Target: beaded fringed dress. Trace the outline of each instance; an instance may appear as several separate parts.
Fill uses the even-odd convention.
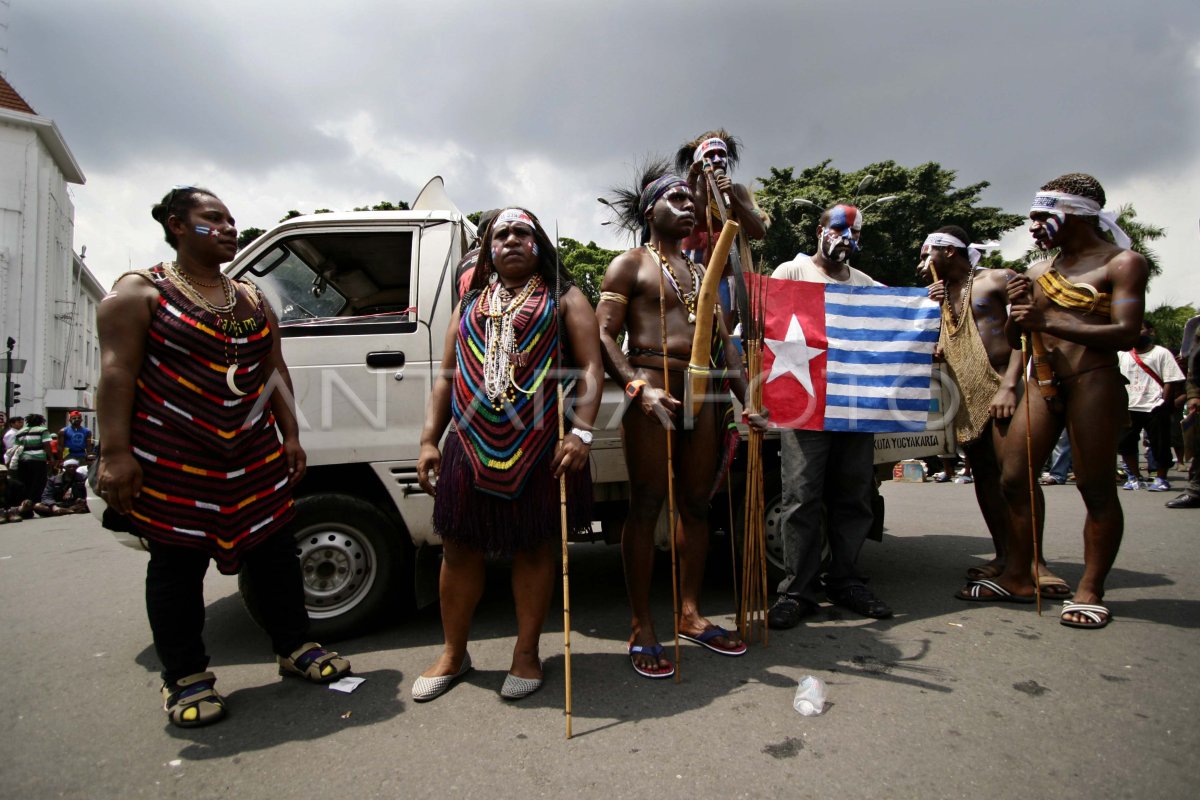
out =
[[[159,543],[202,549],[212,557],[223,574],[237,573],[244,553],[282,527],[295,514],[286,461],[265,390],[269,376],[264,374],[274,338],[262,297],[251,284],[239,283],[240,294],[252,298],[254,311],[244,319],[235,315],[245,304],[224,315],[208,310],[179,287],[184,282],[169,264],[136,272],[153,284],[160,294],[146,337],[144,362],[136,382],[131,435],[133,453],[143,469],[142,493],[134,500],[130,520],[136,534]]]
[[[560,491],[550,466],[558,439],[557,390],[561,355],[556,306],[552,293],[537,276],[515,296],[495,289],[469,293],[463,298],[459,329],[456,336],[456,363],[451,406],[454,428],[446,437],[435,499],[434,526],[440,536],[492,555],[509,556],[560,536]],[[567,474],[569,528],[590,531],[592,503],[590,471]],[[505,363],[498,362],[498,347],[506,353]]]

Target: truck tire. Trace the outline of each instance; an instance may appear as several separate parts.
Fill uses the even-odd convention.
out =
[[[347,638],[368,629],[385,613],[399,614],[407,605],[404,590],[409,582],[409,547],[403,533],[388,516],[366,501],[349,495],[327,493],[304,496],[296,500],[296,516],[292,524],[304,586],[305,603],[311,622],[310,637],[323,642]],[[253,586],[239,574],[239,584],[244,602],[251,616],[261,625]]]

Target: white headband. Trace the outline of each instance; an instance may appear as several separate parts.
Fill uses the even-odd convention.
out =
[[[717,137],[713,137],[705,140],[698,145],[694,152],[693,163],[697,163],[701,162],[709,151],[719,149],[728,154],[728,147],[725,141]]]
[[[1030,210],[1030,214],[1037,212],[1049,213],[1059,217],[1060,221],[1067,214],[1098,217],[1101,229],[1110,232],[1118,246],[1126,249],[1131,246],[1131,241],[1127,234],[1117,225],[1117,215],[1110,211],[1104,211],[1095,200],[1070,193],[1051,191],[1043,191],[1036,194]]]
[[[974,268],[980,260],[984,251],[995,248],[987,245],[976,243],[966,244],[952,235],[942,232],[936,232],[928,235],[922,246],[922,251],[927,247],[955,247],[966,251],[970,265]]]
[[[507,208],[497,215],[493,223],[493,228],[503,222],[520,222],[528,225],[531,229],[536,230],[536,225],[530,216],[522,210],[517,208]]]

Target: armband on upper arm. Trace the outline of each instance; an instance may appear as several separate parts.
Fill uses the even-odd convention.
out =
[[[627,305],[629,301],[628,297],[617,292],[607,291],[602,291],[599,298],[600,302],[609,301],[623,305]]]

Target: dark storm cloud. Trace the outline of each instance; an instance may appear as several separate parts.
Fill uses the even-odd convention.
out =
[[[346,150],[314,126],[367,109],[385,129],[416,140],[452,140],[485,160],[523,152],[582,167],[670,149],[699,131],[720,123],[747,139],[744,173],[764,174],[768,166],[807,165],[831,156],[846,169],[889,157],[908,164],[935,159],[971,180],[1011,183],[1022,192],[1061,171],[1090,167],[1108,181],[1169,164],[1190,151],[1197,120],[1195,49],[1200,28],[1194,2],[1158,2],[1152,15],[1128,3],[1009,2],[984,4],[862,2],[849,8],[813,3],[749,3],[733,15],[723,3],[347,3],[334,12],[325,3],[257,3],[257,13],[145,3],[16,3],[12,78],[40,109],[57,119],[84,161],[106,165],[181,151],[253,170],[296,160],[337,163]]]
[[[39,112],[56,120],[86,172],[134,182],[153,165],[207,164],[274,187],[270,202],[339,206],[332,196],[353,204],[411,198],[429,176],[440,172],[464,211],[516,199],[571,216],[580,229],[563,233],[615,245],[592,198],[628,177],[629,165],[648,152],[670,155],[681,142],[710,127],[725,126],[745,141],[740,180],[766,175],[770,167],[809,166],[830,157],[844,171],[889,158],[909,167],[932,159],[958,172],[958,184],[991,181],[985,201],[1022,213],[1036,187],[1064,171],[1091,171],[1107,185],[1179,181],[1180,170],[1197,164],[1196,131],[1200,129],[1200,5],[1193,0],[1162,0],[1148,7],[1114,0],[973,2],[691,2],[441,2],[261,0],[246,4],[158,4],[138,1],[12,0],[7,77]],[[284,184],[292,172],[305,178],[292,201]]]

